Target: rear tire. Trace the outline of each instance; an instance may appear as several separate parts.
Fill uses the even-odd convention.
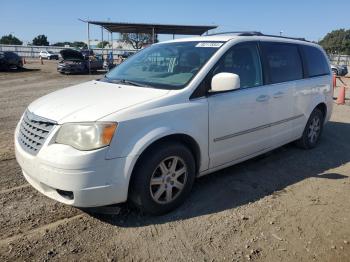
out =
[[[317,108],[315,108],[311,114],[306,125],[301,138],[297,141],[297,145],[301,148],[306,149],[311,149],[315,147],[318,143],[321,136],[323,130],[324,116],[321,110]]]
[[[195,160],[190,150],[185,145],[171,142],[165,142],[147,151],[142,155],[135,168],[130,185],[130,193],[129,197],[131,201],[137,208],[143,212],[158,215],[166,213],[176,208],[181,205],[189,194],[193,185],[195,178]]]

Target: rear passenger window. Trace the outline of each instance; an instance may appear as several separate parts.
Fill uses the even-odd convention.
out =
[[[302,46],[303,53],[309,77],[314,77],[319,76],[326,75],[330,74],[330,72],[328,64],[324,55],[318,48],[310,46]]]
[[[269,79],[268,83],[272,84],[277,83],[295,80],[302,79],[303,77],[303,71],[302,64],[300,56],[297,45],[280,43],[263,43],[264,52],[266,60],[266,64],[269,75]]]
[[[213,75],[224,72],[233,73],[239,75],[240,79],[240,87],[242,88],[253,87],[262,85],[262,73],[261,64],[260,60],[259,53],[256,43],[243,43],[232,47],[221,59],[213,71]]]

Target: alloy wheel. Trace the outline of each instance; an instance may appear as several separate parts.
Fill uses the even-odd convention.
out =
[[[152,197],[154,201],[160,204],[168,204],[174,200],[180,195],[184,188],[187,181],[188,172],[187,167],[183,159],[177,156],[171,156],[161,161],[154,171],[151,177],[150,184],[150,192]]]
[[[308,135],[309,140],[312,144],[316,142],[320,134],[321,128],[321,121],[319,117],[315,116],[312,120],[309,126]]]

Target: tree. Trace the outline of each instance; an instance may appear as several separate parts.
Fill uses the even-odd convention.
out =
[[[105,48],[108,44],[109,46],[109,42],[107,41],[102,41],[97,44],[97,48]]]
[[[79,41],[73,41],[75,42],[71,43],[71,46],[78,48],[86,49],[87,48],[87,44],[85,42]]]
[[[134,49],[140,49],[146,45],[150,44],[153,42],[152,39],[152,34],[150,33],[122,33],[121,36],[122,40],[132,45]],[[157,38],[158,38],[156,34],[155,37],[154,42],[158,42]]]
[[[38,46],[48,46],[49,44],[48,39],[47,41],[47,36],[43,35],[39,35],[33,39],[32,44]]]
[[[64,42],[58,42],[53,44],[52,46],[56,46],[63,47],[67,45],[71,47],[78,48],[86,49],[87,48],[87,44],[83,42],[79,41],[70,42],[66,41]]]
[[[53,46],[62,47],[66,46],[66,45],[70,46],[73,44],[70,42],[57,42],[51,45]]]
[[[24,43],[21,41],[16,37],[11,34],[7,35],[5,35],[1,37],[0,42],[0,44],[15,45],[21,45]]]
[[[343,54],[350,55],[350,30],[340,29],[331,32],[326,35],[319,43],[326,51],[327,53],[332,54]]]

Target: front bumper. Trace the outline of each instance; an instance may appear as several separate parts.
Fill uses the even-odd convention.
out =
[[[71,74],[86,73],[87,71],[84,67],[76,66],[70,66],[60,65],[57,67],[57,71],[61,73]]]
[[[17,134],[18,130],[16,130],[15,137],[15,152],[17,161],[21,167],[24,176],[29,183],[36,189],[43,194],[53,199],[66,204],[79,207],[93,207],[125,202],[127,199],[129,178],[128,163],[132,162],[129,157],[106,160],[105,158],[108,148],[91,151],[79,151],[65,145],[54,144],[48,145],[49,137],[37,155],[32,155],[23,150],[17,139]]]

